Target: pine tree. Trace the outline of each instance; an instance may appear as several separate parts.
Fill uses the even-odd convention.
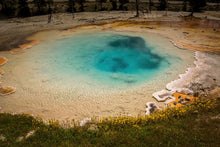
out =
[[[80,5],[79,9],[81,13],[82,12],[84,11],[84,5],[83,5],[85,1],[86,0],[76,0],[76,2]]]
[[[106,2],[108,0],[97,0],[95,1],[99,3],[100,10],[103,10],[102,5],[102,4]]]
[[[149,0],[149,11],[151,14],[151,10],[152,8],[151,7],[155,4],[151,1],[153,0]]]
[[[159,6],[159,10],[166,10],[166,9],[168,5],[167,0],[159,0],[160,4]]]
[[[67,12],[68,12],[72,13],[76,11],[75,6],[75,0],[68,0],[68,7]]]
[[[120,10],[124,10],[125,9],[124,6],[126,3],[129,3],[129,0],[119,0],[119,4],[120,2],[119,8]]]
[[[28,17],[32,14],[30,14],[30,9],[29,9],[27,0],[19,0],[18,2],[18,6],[19,10],[18,15],[20,17]]]
[[[193,13],[196,12],[200,12],[202,7],[206,6],[206,0],[189,0],[189,4],[191,8],[191,12],[190,16],[193,16]]]
[[[44,14],[45,13],[43,9],[46,5],[46,4],[45,0],[33,0],[33,2],[35,5],[35,7],[36,5],[38,9],[37,14],[38,15]]]
[[[187,0],[184,0],[183,3],[183,9],[181,10],[186,11],[187,11]]]
[[[117,0],[110,0],[112,6],[112,10],[117,10]]]
[[[17,2],[16,0],[0,0],[0,4],[2,5],[2,9],[1,10],[2,14],[3,14],[9,17],[15,16],[15,14]]]

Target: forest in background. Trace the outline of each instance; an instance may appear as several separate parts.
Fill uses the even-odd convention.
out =
[[[187,11],[192,12],[191,15],[193,15],[193,12],[212,11],[219,11],[220,9],[219,4],[220,0],[174,0],[117,0],[62,0],[0,0],[0,19],[16,17],[25,17],[48,14],[51,15],[54,13],[66,13],[64,12],[70,13],[85,12],[108,11],[113,11],[111,10],[118,11],[116,10],[125,11],[136,11],[136,16],[139,16],[139,12],[147,13],[151,13],[151,11]]]

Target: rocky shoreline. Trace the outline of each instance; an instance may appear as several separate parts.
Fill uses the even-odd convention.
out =
[[[196,61],[194,61],[195,67],[189,68],[188,68],[184,74],[180,74],[178,79],[172,81],[166,85],[166,90],[163,90],[153,93],[153,97],[159,101],[160,101],[164,102],[167,107],[171,102],[179,100],[173,95],[177,92],[186,95],[194,96],[198,98],[216,98],[220,97],[220,84],[219,80],[220,70],[220,64],[219,66],[220,61],[220,57],[217,55],[202,52],[196,51],[195,53],[195,57]],[[175,106],[178,103],[174,103]],[[191,98],[189,98],[190,102]]]

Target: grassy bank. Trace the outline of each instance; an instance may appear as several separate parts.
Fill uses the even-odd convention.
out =
[[[0,146],[128,146],[126,145],[133,146],[218,146],[220,143],[220,133],[219,129],[220,121],[220,99],[216,100],[201,100],[188,107],[172,108],[155,112],[149,116],[145,117],[141,116],[135,117],[127,117],[107,118],[100,120],[95,120],[89,124],[88,124],[83,127],[74,126],[69,128],[64,129],[63,125],[58,124],[56,121],[52,121],[48,124],[43,123],[43,120],[27,115],[22,115],[0,114]],[[33,135],[27,136],[28,132],[34,131]]]

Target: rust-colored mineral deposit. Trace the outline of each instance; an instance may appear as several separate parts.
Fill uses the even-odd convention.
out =
[[[30,42],[25,44],[20,45],[19,48],[24,49],[31,48],[31,47],[39,42],[39,40],[34,40]]]
[[[4,57],[0,57],[0,65],[2,65],[6,63],[7,63],[8,59]]]
[[[194,101],[198,99],[198,97],[195,97],[191,95],[187,95],[176,92],[172,95],[176,98],[175,101],[170,102],[169,105],[169,106],[174,107],[180,107],[185,105],[189,105],[193,103]]]
[[[15,92],[16,90],[16,88],[11,86],[1,86],[0,89],[0,95],[7,95]]]
[[[21,53],[25,51],[24,49],[17,48],[15,49],[10,50],[10,52],[14,54]]]

